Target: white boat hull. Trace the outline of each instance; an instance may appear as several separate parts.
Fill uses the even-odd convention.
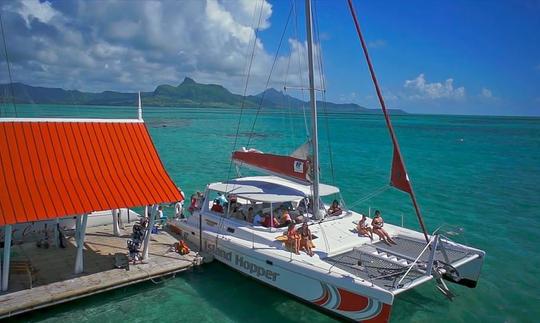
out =
[[[314,269],[302,264],[298,261],[286,261],[269,255],[252,248],[248,248],[233,242],[226,236],[220,236],[216,240],[216,235],[203,231],[203,250],[213,255],[215,259],[232,268],[244,274],[281,290],[311,304],[337,315],[354,321],[371,322],[388,322],[394,297],[391,293],[362,284],[356,284],[353,280],[321,270]],[[199,245],[199,238],[198,229],[191,227],[185,222],[178,221],[174,224],[182,231],[181,236],[192,244]]]

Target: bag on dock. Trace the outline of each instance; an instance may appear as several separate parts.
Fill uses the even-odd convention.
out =
[[[189,253],[190,251],[189,247],[187,245],[183,240],[179,240],[179,241],[175,243],[174,247],[176,252],[182,255],[185,255]]]

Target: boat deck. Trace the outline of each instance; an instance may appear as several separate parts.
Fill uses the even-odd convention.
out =
[[[402,236],[397,236],[392,238],[396,241],[397,245],[388,245],[382,241],[364,245],[342,254],[324,259],[327,263],[333,264],[333,266],[373,283],[378,286],[391,291],[399,289],[418,281],[430,279],[430,276],[425,275],[425,270],[420,269],[428,260],[429,256],[429,252],[425,252],[419,259],[418,265],[413,268],[402,282],[398,285],[396,285],[425,247],[425,241]],[[446,262],[453,264],[472,255],[469,251],[456,248],[444,242],[445,257],[441,247],[437,248],[435,255],[435,260]]]
[[[10,276],[10,287],[8,291],[0,294],[0,319],[37,309],[61,303],[163,276],[177,273],[188,269],[200,263],[198,256],[193,252],[183,256],[171,250],[171,245],[178,240],[165,231],[161,231],[157,234],[152,234],[150,241],[149,258],[146,264],[130,264],[129,270],[115,268],[115,258],[125,257],[127,251],[126,242],[132,231],[131,225],[126,225],[125,235],[119,237],[112,235],[112,225],[87,228],[84,247],[84,273],[79,275],[73,274],[76,251],[75,243],[72,238],[68,239],[67,247],[63,249],[54,247],[46,249],[38,248],[35,243],[30,242],[12,246],[12,264],[19,264],[20,268],[16,271],[12,269]],[[21,263],[32,271],[22,271]]]

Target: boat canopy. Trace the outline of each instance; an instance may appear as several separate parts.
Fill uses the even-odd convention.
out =
[[[274,176],[253,176],[234,179],[229,181],[210,184],[207,189],[228,194],[233,194],[239,197],[254,201],[276,203],[292,201],[297,201],[312,195],[312,190],[310,185],[300,183]],[[339,193],[339,189],[333,186],[324,184],[319,184],[320,196],[325,196]]]

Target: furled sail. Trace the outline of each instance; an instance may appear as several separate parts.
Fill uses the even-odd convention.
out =
[[[264,153],[255,149],[247,149],[243,147],[242,150],[234,151],[232,155],[232,160],[239,165],[245,165],[251,168],[259,170],[270,174],[304,183],[310,183],[310,162],[306,152],[302,152],[305,150],[304,145],[296,150],[291,156],[279,155]]]

